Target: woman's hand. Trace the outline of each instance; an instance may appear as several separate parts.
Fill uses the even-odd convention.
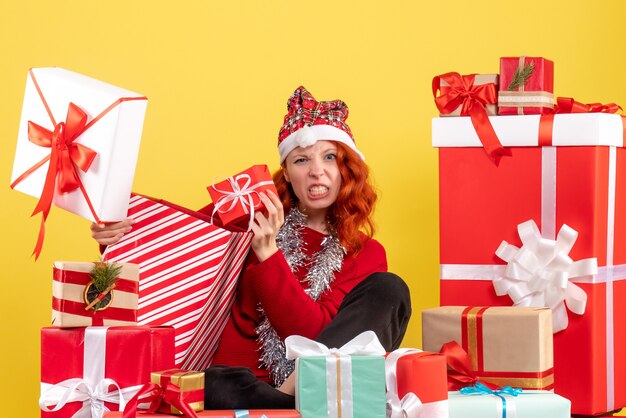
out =
[[[252,226],[252,230],[254,234],[252,241],[252,249],[260,262],[263,262],[277,252],[276,236],[280,228],[284,222],[284,211],[282,203],[275,193],[269,191],[259,193],[260,198],[266,209],[267,215],[259,211],[255,215],[255,221]]]
[[[125,233],[131,232],[134,220],[129,218],[123,221],[107,224],[92,223],[90,228],[92,237],[101,245],[110,245],[119,241]]]

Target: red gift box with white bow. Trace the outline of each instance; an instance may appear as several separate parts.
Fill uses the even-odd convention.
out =
[[[275,195],[279,195],[273,182],[271,173],[266,165],[255,165],[227,179],[207,187],[209,193],[213,201],[214,208],[213,215],[219,217],[221,224],[225,226],[232,225],[239,225],[240,222],[244,221],[250,231],[255,211],[263,211],[264,207],[258,193],[272,191]]]
[[[447,365],[445,355],[408,348],[400,348],[388,354],[385,360],[385,368],[387,392],[387,418],[396,418],[420,416],[432,418],[449,418],[448,405]]]
[[[174,329],[170,327],[87,327],[66,329],[53,327],[41,329],[41,390],[40,405],[42,418],[87,417],[101,416],[105,411],[123,409],[123,405],[149,380],[152,371],[173,368],[174,364]]]
[[[572,414],[593,415],[626,406],[626,302],[626,152],[623,147],[624,125],[620,115],[598,113],[555,115],[550,127],[551,141],[539,140],[540,134],[546,127],[544,118],[538,115],[489,117],[501,143],[512,151],[512,157],[504,157],[497,167],[487,158],[468,118],[434,118],[433,123],[433,145],[439,148],[441,305],[509,305],[524,306],[543,304],[553,308],[556,330],[565,329],[554,335],[555,392],[572,400]]]

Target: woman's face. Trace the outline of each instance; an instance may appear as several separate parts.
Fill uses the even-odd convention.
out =
[[[309,215],[321,215],[325,216],[328,209],[336,200],[341,186],[342,181],[337,162],[337,147],[333,141],[318,141],[311,146],[305,148],[299,147],[290,152],[285,161],[285,178],[291,185],[299,201],[298,205],[300,210]]]

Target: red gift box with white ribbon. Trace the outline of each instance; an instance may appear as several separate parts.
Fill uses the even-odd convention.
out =
[[[243,232],[231,232],[212,224],[210,216],[187,209],[162,200],[155,200],[139,195],[133,195],[127,216],[134,219],[132,231],[124,235],[120,241],[107,247],[103,255],[105,261],[138,264],[140,270],[138,320],[138,325],[169,325],[176,329],[175,358],[177,367],[192,370],[203,370],[209,366],[227,320],[234,297],[237,280],[250,245],[252,234]]]
[[[508,305],[525,306],[543,303],[554,309],[556,329],[565,329],[554,335],[555,392],[572,400],[572,414],[593,415],[626,406],[626,353],[623,349],[626,330],[626,154],[623,147],[624,127],[621,116],[603,113],[555,114],[550,127],[551,142],[539,141],[540,132],[546,127],[540,115],[489,117],[503,146],[511,148],[512,157],[503,159],[497,168],[487,159],[468,118],[437,118],[433,120],[433,145],[439,148],[441,305]]]
[[[393,418],[414,417],[445,418],[449,417],[448,404],[447,367],[445,355],[408,348],[400,348],[388,354],[385,360],[385,368],[387,392],[387,418]]]
[[[219,217],[223,226],[233,225],[237,225],[244,220],[250,231],[255,212],[263,210],[264,206],[259,196],[260,192],[272,191],[276,196],[278,194],[268,167],[265,165],[255,165],[217,184],[210,185],[207,189],[213,201],[214,208],[213,215]]]
[[[149,380],[152,371],[173,368],[174,362],[174,330],[169,327],[101,327],[63,328],[51,327],[41,329],[41,391],[40,404],[42,418],[89,417],[101,417],[105,411],[123,409],[127,401]]]

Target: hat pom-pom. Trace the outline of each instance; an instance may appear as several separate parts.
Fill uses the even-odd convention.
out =
[[[295,144],[300,147],[305,148],[310,146],[316,143],[317,139],[313,129],[308,126],[304,126],[296,133]]]

